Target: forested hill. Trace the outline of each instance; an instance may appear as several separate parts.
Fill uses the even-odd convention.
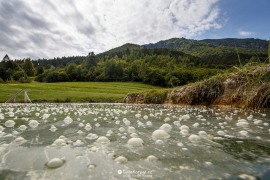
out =
[[[221,46],[222,47],[239,48],[243,48],[251,50],[263,50],[263,51],[267,50],[268,46],[268,41],[264,40],[251,38],[241,39],[234,38],[216,39],[193,40],[189,39],[181,38],[172,38],[172,39],[160,41],[156,43],[152,43],[144,45],[143,46],[143,47],[150,48],[165,48],[183,51],[186,52],[191,52],[199,47],[208,47],[208,48]]]
[[[154,49],[157,48],[165,48],[184,52],[184,53],[192,55],[201,58],[203,64],[223,65],[227,66],[230,65],[234,65],[239,62],[239,56],[242,64],[244,64],[251,61],[256,61],[258,60],[264,62],[268,57],[268,41],[264,40],[256,39],[237,39],[233,38],[221,39],[215,39],[209,40],[211,39],[201,40],[193,40],[182,38],[172,38],[172,39],[161,41],[154,43],[143,45],[142,47]]]
[[[243,39],[229,38],[225,38],[227,39],[207,39],[199,41],[199,42],[203,42],[208,44],[211,45],[220,46],[235,47],[240,48],[253,49],[257,49],[266,50],[268,47],[268,41],[264,40],[251,38]]]
[[[131,44],[125,44],[121,46],[96,55],[91,51],[87,56],[67,57],[48,59],[35,60],[27,59],[13,61],[6,55],[0,63],[0,82],[16,80],[23,82],[30,76],[35,76],[35,81],[44,82],[84,81],[133,81],[160,86],[173,87],[205,79],[227,70],[234,66],[244,65],[250,62],[254,63],[259,62],[268,62],[267,41],[255,39],[231,39],[209,40],[203,40],[199,41],[182,38],[175,38],[158,42],[154,44],[141,45]]]
[[[102,57],[107,56],[111,56],[111,57],[115,56],[119,56],[119,57],[124,55],[127,54],[134,53],[132,52],[137,51],[141,49],[141,46],[136,44],[128,43],[126,44],[125,44],[119,47],[114,48],[108,51],[98,54],[97,57],[101,58]]]

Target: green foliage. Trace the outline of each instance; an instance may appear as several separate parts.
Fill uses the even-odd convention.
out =
[[[20,77],[19,82],[22,83],[31,83],[31,79],[27,78],[25,80],[25,77]]]
[[[194,56],[200,57],[199,61],[193,62],[197,65],[211,67],[213,68],[223,66],[231,66],[235,65],[238,61],[237,53],[234,51],[236,47],[239,51],[239,55],[242,60],[243,65],[253,56],[258,56],[261,61],[266,61],[267,57],[267,41],[263,40],[255,39],[235,39],[231,38],[227,39],[211,40],[204,40],[198,41],[194,40],[190,40],[183,38],[174,38],[167,40],[163,41],[153,44],[144,45],[144,47],[151,48],[165,48],[173,50],[181,51]]]
[[[23,77],[24,79],[25,75],[24,72],[21,71],[17,71],[13,74],[13,78],[16,82],[17,81],[21,78]]]
[[[40,66],[39,65],[36,69],[36,75],[39,75],[44,73],[44,67]]]
[[[105,60],[104,75],[104,80],[107,81],[121,81],[124,75],[124,71],[123,68],[125,65],[126,64],[122,61],[117,59],[110,59],[106,61]]]
[[[34,76],[35,74],[35,69],[34,65],[31,60],[32,59],[28,58],[26,60],[25,58],[23,65],[22,63],[22,67],[24,71],[27,76]]]
[[[166,86],[166,84],[164,76],[164,72],[162,70],[155,68],[151,68],[147,69],[143,78],[143,82],[149,84],[159,86]]]
[[[97,61],[97,57],[96,59],[94,52],[90,52],[86,57],[84,61],[83,62],[83,66],[88,69],[96,65]]]
[[[263,71],[263,72],[260,77],[260,80],[263,82],[270,82],[270,71]]]
[[[10,71],[5,71],[7,70],[1,67],[0,68],[0,78],[5,81],[6,81],[11,79],[11,75]]]
[[[144,103],[151,104],[160,104],[164,103],[167,97],[167,96],[168,91],[166,90],[151,90],[153,91],[146,92],[144,96]]]
[[[177,77],[173,76],[167,76],[164,78],[168,80],[166,80],[167,82],[167,86],[170,87],[175,87],[179,85],[180,81]]]
[[[50,71],[52,72],[48,72],[48,73],[44,79],[44,81],[49,83],[56,82],[67,82],[68,80],[68,75],[64,72]]]
[[[267,49],[267,41],[263,40],[250,38],[244,39],[228,38],[224,38],[226,39],[207,39],[199,41],[202,42],[212,45],[217,46],[236,47],[239,48],[256,49]]]
[[[150,44],[141,46],[133,44],[126,44],[97,55],[91,52],[85,57],[79,56],[56,58],[50,60],[45,59],[34,61],[28,60],[22,61],[18,60],[9,62],[10,60],[0,63],[0,67],[4,67],[5,72],[0,70],[0,77],[4,80],[10,80],[15,71],[19,71],[18,67],[22,67],[28,76],[33,76],[33,70],[30,74],[27,69],[32,69],[33,65],[37,69],[35,80],[39,82],[63,82],[68,81],[72,82],[95,81],[105,82],[122,81],[142,82],[156,86],[171,87],[179,86],[206,79],[224,71],[234,66],[239,66],[239,59],[241,59],[242,66],[250,62],[256,63],[265,62],[267,59],[267,50],[265,45],[266,41],[254,39],[243,39],[204,40],[200,41],[174,38],[165,41],[161,41],[155,44]],[[235,47],[237,47],[238,52],[235,52]],[[29,66],[31,68],[26,68],[26,64]],[[13,67],[7,69],[6,67]]]

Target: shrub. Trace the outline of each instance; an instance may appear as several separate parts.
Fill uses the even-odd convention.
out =
[[[20,80],[20,78],[24,77],[24,72],[20,71],[18,71],[13,74],[13,79],[16,81]]]
[[[166,90],[151,90],[153,91],[146,92],[145,96],[144,97],[144,103],[151,104],[160,104],[164,103],[167,97],[167,95],[168,91]]]
[[[31,83],[32,80],[29,78],[25,79],[24,77],[21,77],[19,80],[20,83]]]

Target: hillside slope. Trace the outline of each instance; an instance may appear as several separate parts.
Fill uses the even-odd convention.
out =
[[[259,60],[263,62],[267,60],[267,55],[268,41],[264,40],[256,39],[236,39],[232,38],[222,39],[209,39],[203,40],[197,41],[199,40],[193,40],[182,38],[172,38],[172,39],[161,41],[154,43],[143,45],[143,47],[152,49],[157,48],[165,48],[184,52],[184,53],[199,57],[201,58],[201,65],[210,64],[215,64],[227,66],[231,66],[237,64],[240,56],[243,64],[248,63],[253,56],[253,60]]]

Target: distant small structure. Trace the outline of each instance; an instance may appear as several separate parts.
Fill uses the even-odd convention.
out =
[[[17,96],[21,93],[24,92],[24,103],[32,103],[27,93],[30,91],[27,89],[22,89],[16,93],[9,99],[4,103],[16,103]]]

